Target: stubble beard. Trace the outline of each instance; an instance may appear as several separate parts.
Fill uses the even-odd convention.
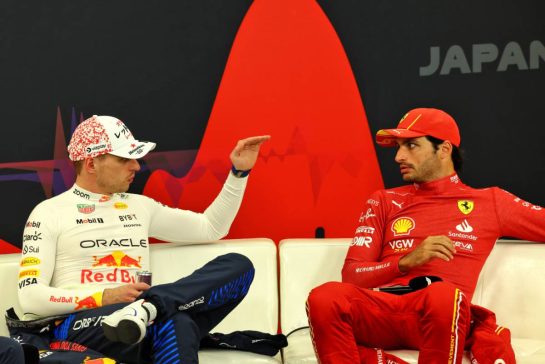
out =
[[[97,180],[97,185],[104,191],[109,194],[120,193],[128,192],[129,186],[128,182],[126,185],[120,182],[118,183],[112,183],[108,181],[106,181],[101,178]]]

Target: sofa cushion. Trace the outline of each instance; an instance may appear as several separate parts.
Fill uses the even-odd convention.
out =
[[[495,312],[498,324],[510,328],[513,337],[545,340],[545,313],[543,309],[545,302],[545,245],[536,243],[513,240],[499,240],[489,257],[481,272],[472,302],[481,306],[486,307]]]
[[[174,244],[157,244],[151,245],[151,266],[154,283],[166,283],[188,275],[217,256],[233,252],[245,255],[252,261],[256,270],[254,280],[247,296],[213,331],[227,333],[238,330],[253,330],[276,334],[278,325],[278,285],[276,244],[269,239],[235,239],[231,240],[225,240],[215,243],[182,246]]]
[[[287,334],[296,329],[304,326],[308,326],[308,322],[305,309],[305,303],[311,289],[328,281],[341,281],[341,270],[351,239],[285,239],[279,243],[280,275],[281,324],[283,333]]]
[[[199,350],[199,362],[203,364],[275,364],[282,363],[281,355],[280,353],[273,357],[252,353],[230,350],[208,349]]]
[[[247,296],[213,331],[225,333],[237,330],[256,330],[276,334],[278,323],[278,290],[276,245],[269,239],[240,239],[236,240],[225,240],[215,243],[193,245],[165,244],[157,244],[151,245],[151,269],[153,273],[153,283],[157,284],[169,282],[189,274],[217,256],[232,252],[236,252],[247,256],[252,262],[256,270],[254,281]],[[3,285],[0,303],[0,336],[7,336],[8,332],[5,324],[4,311],[13,306],[21,317],[22,312],[18,303],[17,292],[17,279],[19,267],[20,254],[0,255],[0,281]],[[224,350],[204,349],[198,353],[202,363],[238,363],[242,364],[251,363],[281,363],[280,355],[273,357],[251,353],[231,350]]]
[[[2,285],[0,304],[0,336],[9,336],[5,321],[5,313],[8,308],[13,307],[18,315],[22,318],[22,312],[18,300],[18,281],[19,263],[21,258],[21,254],[4,254],[0,256],[0,281]]]
[[[545,313],[542,309],[545,298],[545,285],[542,280],[545,276],[545,245],[521,241],[499,240],[481,272],[473,299],[473,303],[489,308],[497,314],[498,323],[511,329],[513,346],[519,363],[544,363],[545,347]],[[283,333],[289,333],[299,327],[308,326],[305,308],[306,299],[311,289],[327,281],[340,281],[343,262],[351,239],[288,239],[281,241],[279,246],[281,319]],[[294,332],[288,336],[288,347],[283,350],[284,364],[310,363],[317,363],[310,338],[308,328]],[[388,351],[412,364],[417,362],[418,352],[411,350]],[[467,352],[463,363],[470,363]]]

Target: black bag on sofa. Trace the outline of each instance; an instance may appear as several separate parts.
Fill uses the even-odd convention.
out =
[[[246,330],[244,331],[236,331],[228,334],[216,333],[209,334],[202,339],[200,345],[201,348],[215,348],[228,349],[252,352],[272,356],[276,355],[280,349],[288,345],[286,336],[282,334],[273,335],[256,331]]]

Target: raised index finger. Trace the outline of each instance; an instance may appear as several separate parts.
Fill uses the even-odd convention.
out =
[[[261,136],[256,136],[243,139],[239,142],[241,142],[243,146],[250,146],[262,144],[264,142],[270,139],[272,137],[269,135],[265,135]]]

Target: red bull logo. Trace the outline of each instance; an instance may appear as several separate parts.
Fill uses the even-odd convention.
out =
[[[84,298],[80,300],[79,297],[76,297],[76,306],[73,310],[78,310],[96,308],[101,306],[102,300],[102,292],[98,292],[90,296]]]
[[[125,255],[121,260],[121,265],[119,266],[128,267],[134,267],[141,268],[140,262],[141,258],[139,255],[138,260],[136,260],[131,257],[127,255]]]
[[[101,258],[96,259],[98,258],[95,256],[93,256],[94,262],[92,266],[94,267],[99,266],[109,266],[114,267],[118,266],[114,256],[112,255],[108,255]]]
[[[111,254],[101,258],[93,257],[94,260],[93,267],[101,266],[112,267],[134,267],[141,268],[140,262],[142,257],[140,255],[137,260],[129,256],[121,251],[115,251]]]
[[[116,362],[115,360],[108,358],[101,358],[91,359],[90,357],[86,357],[82,363],[83,364],[115,364]]]
[[[73,297],[68,297],[60,296],[58,297],[51,295],[49,300],[50,302],[59,303],[72,303],[73,299]]]
[[[81,272],[81,284],[90,283],[112,282],[119,283],[135,283],[135,278],[129,270],[123,269],[115,268],[108,273],[98,272],[93,270],[87,269],[83,269]]]

